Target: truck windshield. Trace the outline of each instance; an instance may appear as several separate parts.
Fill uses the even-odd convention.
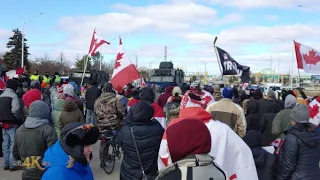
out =
[[[150,82],[173,82],[174,78],[173,76],[151,76],[150,78]]]

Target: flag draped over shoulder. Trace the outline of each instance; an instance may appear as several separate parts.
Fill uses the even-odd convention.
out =
[[[250,75],[249,77],[250,69],[250,67],[239,64],[236,60],[234,60],[228,52],[218,47],[216,47],[217,52],[219,57],[218,58],[222,67],[222,75],[231,75],[240,76],[241,80],[245,83],[249,82]]]
[[[298,69],[302,69],[307,73],[311,73],[320,74],[320,52],[311,47],[304,45],[295,41],[294,40],[294,45]]]
[[[135,80],[140,78],[140,75],[135,65],[131,63],[128,57],[124,51],[124,50],[121,37],[120,39],[119,37],[119,51],[116,57],[113,74],[112,75],[111,82],[114,88],[115,89],[119,92],[121,92],[124,87],[129,83],[130,83]]]

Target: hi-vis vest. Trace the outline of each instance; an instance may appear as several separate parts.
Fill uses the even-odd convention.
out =
[[[39,75],[31,75],[30,78],[31,81],[39,81]]]
[[[54,83],[57,84],[59,84],[61,81],[61,77],[59,75],[55,75],[55,79]]]
[[[45,84],[49,84],[51,79],[50,77],[43,76],[43,78],[42,82],[47,83]]]

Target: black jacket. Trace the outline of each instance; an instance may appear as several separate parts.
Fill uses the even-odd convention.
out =
[[[251,148],[254,159],[258,175],[259,179],[260,180],[271,180],[275,179],[276,170],[277,168],[276,161],[276,157],[275,155],[268,152],[262,148],[261,147]]]
[[[259,114],[262,116],[267,113],[277,113],[282,110],[282,109],[278,102],[274,100],[272,100],[264,99],[264,100],[259,102]]]
[[[274,119],[276,115],[276,113],[267,113],[263,115],[260,122],[259,130],[262,134],[262,146],[270,146],[270,145],[276,138],[276,136],[272,134],[272,124]]]
[[[246,117],[247,125],[247,131],[254,130],[258,130],[260,123],[261,116],[260,115],[258,111],[259,110],[259,106],[257,101],[255,100],[249,100],[247,106],[247,113]]]
[[[281,149],[280,154],[280,163],[278,180],[320,180],[320,172],[319,168],[320,154],[319,146],[320,142],[320,135],[315,130],[311,131],[307,131],[300,126],[300,124],[298,124],[289,129],[285,138],[284,143]]]
[[[155,120],[150,120],[153,115],[153,110],[152,106],[146,108],[139,106],[145,102],[140,102],[135,105],[131,107],[128,113],[127,119],[129,120],[129,123],[122,127],[120,131],[118,136],[119,144],[122,145],[123,150],[124,154],[120,172],[120,180],[141,180],[142,174],[138,158],[131,133],[131,127],[133,127],[134,134],[137,144],[143,166],[146,174],[149,175],[156,175],[158,168],[157,163],[159,150],[162,137],[164,132],[163,128],[159,122]]]
[[[93,111],[94,109],[94,104],[96,100],[101,94],[102,93],[100,89],[96,86],[91,86],[93,87],[88,88],[86,92],[85,98],[86,102],[86,108]]]

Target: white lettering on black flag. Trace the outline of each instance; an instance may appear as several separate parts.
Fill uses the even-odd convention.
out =
[[[233,75],[240,76],[242,81],[243,82],[245,83],[249,81],[249,77],[250,67],[241,65],[231,57],[229,53],[222,49],[218,47],[216,47],[219,56],[218,59],[219,59],[222,66],[222,71],[223,69],[222,75]]]

